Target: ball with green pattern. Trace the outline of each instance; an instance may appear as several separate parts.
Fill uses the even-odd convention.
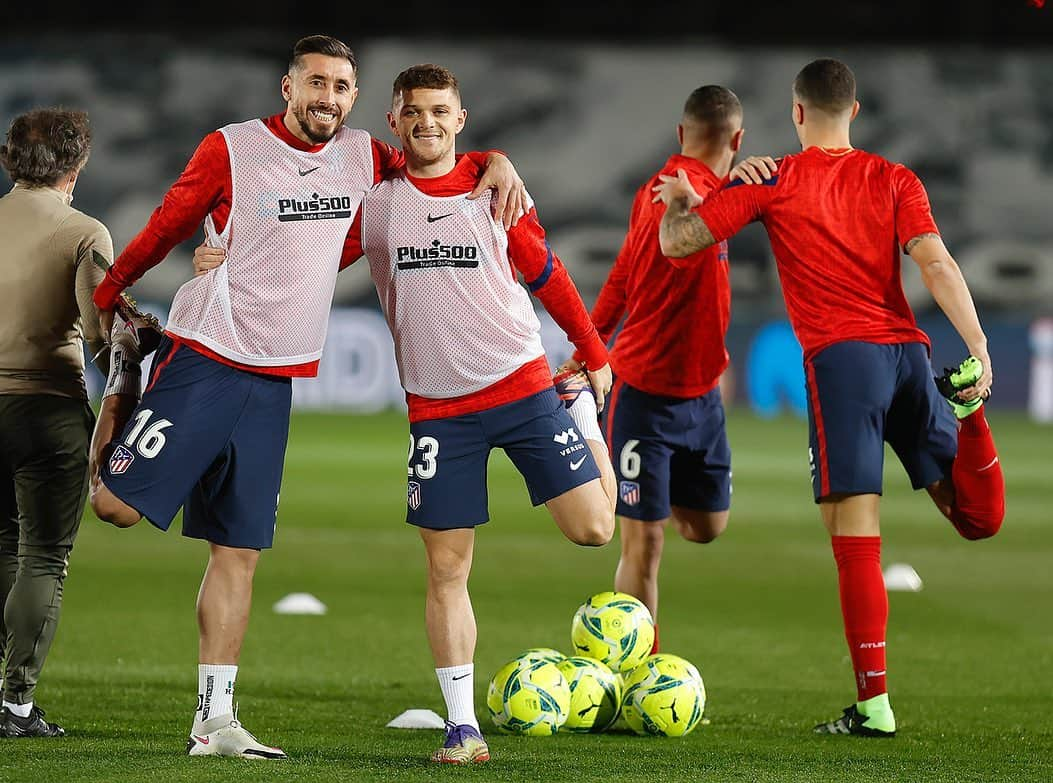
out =
[[[650,612],[640,600],[626,593],[607,591],[590,596],[576,611],[572,621],[571,638],[574,654],[594,658],[602,662],[615,672],[626,672],[634,668],[650,653],[654,638],[654,624]]]
[[[563,653],[553,648],[539,647],[525,649],[517,658],[533,662],[538,660],[558,664],[567,658]]]
[[[557,665],[568,683],[571,695],[568,718],[560,730],[576,733],[601,732],[610,727],[618,717],[622,692],[620,680],[607,666],[594,658],[575,656],[566,658]]]
[[[567,720],[571,694],[567,681],[554,663],[542,660],[533,661],[517,658],[507,663],[496,672],[489,684],[486,701],[490,715],[498,729],[508,733],[541,736],[554,734]]]
[[[706,694],[701,674],[695,666],[682,657],[666,653],[659,653],[648,657],[625,678],[621,710],[625,722],[636,734],[675,737],[684,736],[692,731],[700,722],[705,708]]]

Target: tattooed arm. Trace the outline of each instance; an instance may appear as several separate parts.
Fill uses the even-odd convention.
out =
[[[663,255],[670,258],[683,258],[715,244],[716,240],[698,214],[694,212],[694,208],[702,204],[703,200],[693,188],[684,170],[678,170],[676,177],[659,175],[660,182],[652,189],[656,194],[653,199],[654,202],[662,201],[667,207],[660,224],[659,233],[660,244]]]
[[[699,215],[687,207],[687,200],[677,198],[667,209],[661,221],[659,236],[661,249],[664,255],[671,258],[683,258],[713,245],[716,241],[709,229]]]
[[[961,392],[960,396],[967,400],[986,395],[992,384],[993,376],[990,359],[987,349],[987,340],[979,320],[971,294],[959,267],[947,249],[941,237],[935,233],[923,233],[914,237],[905,244],[904,249],[919,266],[924,283],[941,309],[964,341],[969,352],[983,363],[984,374],[974,386]]]

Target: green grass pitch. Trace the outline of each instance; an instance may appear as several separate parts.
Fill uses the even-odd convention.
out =
[[[660,614],[663,648],[699,665],[708,688],[707,724],[681,740],[643,738],[624,733],[526,738],[498,735],[484,710],[488,677],[508,658],[530,646],[551,646],[568,653],[571,615],[588,594],[611,588],[619,544],[584,550],[564,540],[543,509],[531,509],[522,481],[500,451],[490,460],[490,523],[480,528],[471,587],[478,621],[477,702],[494,760],[478,768],[435,768],[425,758],[440,742],[439,732],[386,729],[385,722],[408,707],[426,707],[444,713],[423,628],[424,553],[416,531],[404,523],[406,425],[403,416],[297,415],[293,422],[275,548],[263,556],[257,573],[254,608],[237,687],[243,722],[265,742],[281,745],[292,758],[281,764],[183,756],[196,698],[195,598],[206,556],[204,545],[143,525],[121,532],[87,515],[70,566],[61,626],[37,695],[40,703],[70,734],[65,740],[0,741],[0,780],[15,783],[156,781],[613,781],[1036,781],[1053,779],[1053,517],[1053,432],[1010,414],[991,415],[1008,483],[1008,519],[998,538],[973,544],[959,538],[922,493],[911,493],[899,463],[888,458],[883,506],[884,563],[911,563],[925,582],[922,592],[890,594],[889,681],[901,733],[893,741],[813,736],[812,724],[836,715],[854,699],[853,678],[842,636],[833,557],[810,495],[804,423],[794,418],[765,421],[734,411],[729,420],[735,479],[731,524],[722,539],[704,547],[669,536],[663,565]],[[279,616],[270,609],[280,596],[303,590],[328,604],[326,616]]]

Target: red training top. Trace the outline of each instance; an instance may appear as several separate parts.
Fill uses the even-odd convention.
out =
[[[625,312],[626,319],[611,351],[612,368],[618,377],[633,387],[655,395],[685,398],[700,396],[715,388],[730,359],[724,342],[730,315],[727,242],[723,242],[686,259],[669,259],[660,252],[658,227],[666,207],[651,202],[661,174],[675,176],[678,169],[684,169],[697,192],[704,197],[723,183],[706,165],[696,159],[677,154],[670,157],[662,169],[638,189],[633,203],[627,236],[593,308],[591,316],[603,341],[608,341]]]
[[[758,186],[736,180],[696,209],[716,240],[724,240],[753,220],[760,220],[767,230],[778,267],[788,316],[807,358],[833,343],[854,340],[876,343],[930,342],[917,325],[903,291],[900,266],[902,247],[920,234],[938,232],[924,186],[910,169],[863,150],[810,148],[779,160],[777,173]]]

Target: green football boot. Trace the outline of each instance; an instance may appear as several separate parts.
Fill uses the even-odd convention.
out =
[[[951,368],[945,368],[943,374],[934,379],[939,392],[946,398],[951,406],[956,418],[961,419],[965,418],[975,412],[983,403],[986,397],[979,397],[970,401],[965,401],[958,397],[958,392],[975,384],[983,376],[983,365],[977,358],[970,356],[955,369]]]

